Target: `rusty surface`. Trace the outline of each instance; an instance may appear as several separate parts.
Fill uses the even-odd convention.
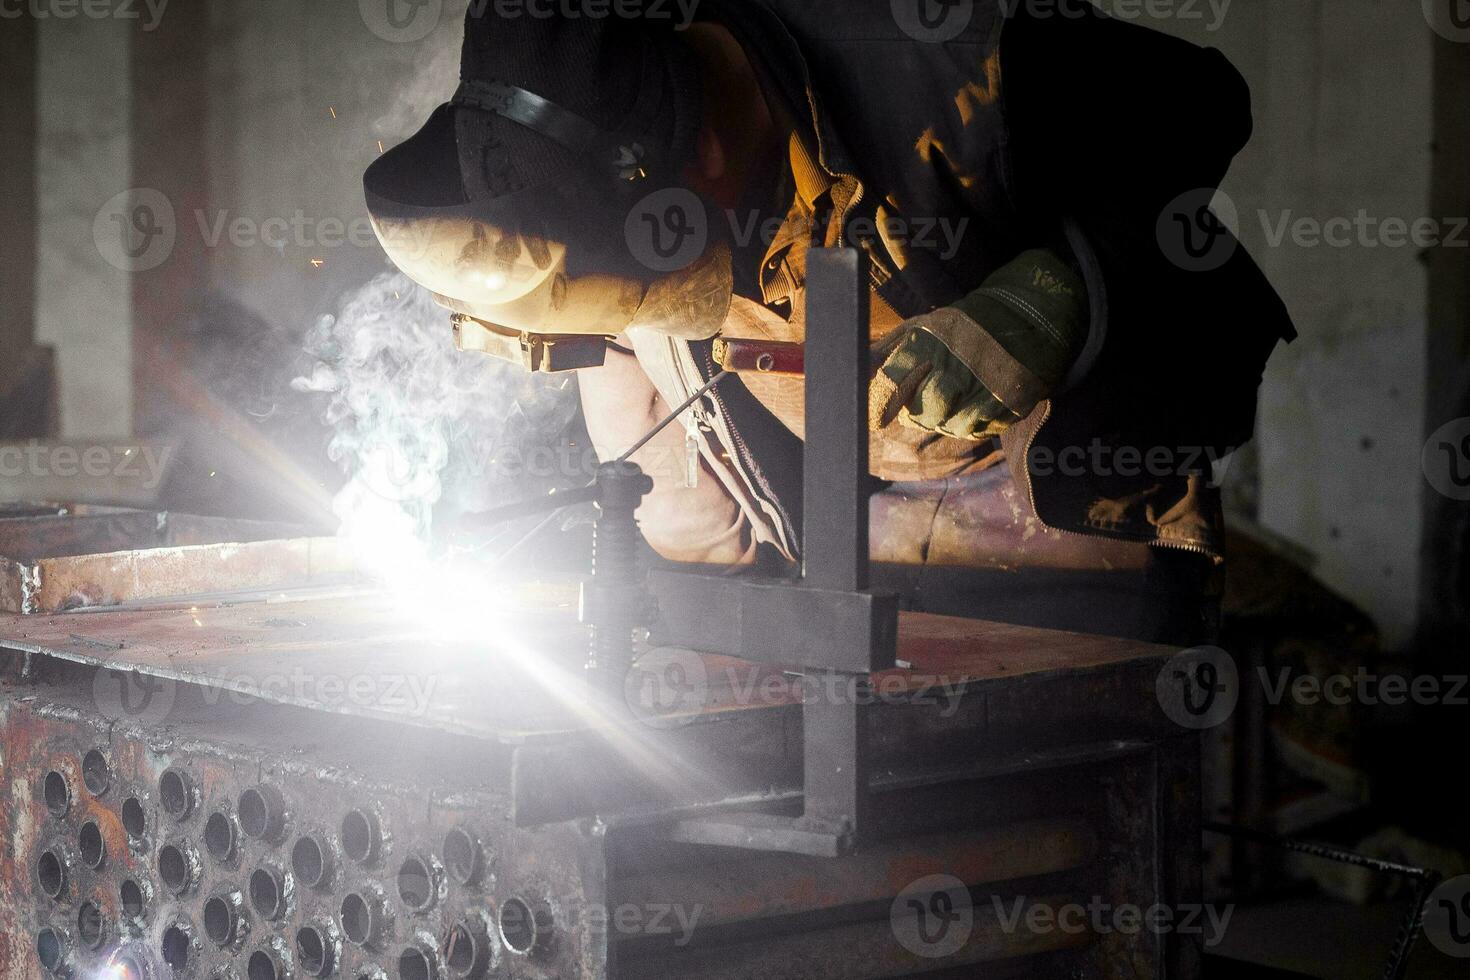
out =
[[[513,896],[548,905],[555,917],[554,941],[543,957],[519,956],[513,975],[531,980],[601,976],[604,948],[581,910],[604,901],[598,836],[571,824],[529,832],[511,827],[493,780],[467,787],[447,759],[429,744],[406,748],[388,732],[357,739],[333,729],[296,717],[289,734],[248,712],[229,722],[212,713],[176,718],[169,732],[109,725],[82,705],[23,701],[0,697],[7,800],[0,823],[7,846],[0,858],[0,933],[10,939],[8,959],[0,959],[0,980],[32,980],[44,974],[36,960],[35,937],[41,928],[55,928],[68,943],[74,977],[94,977],[112,954],[133,952],[152,966],[154,978],[244,977],[250,954],[276,943],[297,958],[296,934],[304,926],[320,927],[332,940],[337,975],[356,977],[379,967],[395,977],[399,953],[419,940],[442,962],[451,925],[475,917],[491,917]],[[253,840],[241,834],[240,794],[260,784],[277,788],[285,804],[283,828],[270,840]],[[342,940],[341,901],[349,893],[382,896],[386,912],[382,934],[366,948]],[[203,933],[204,905],[210,898],[235,892],[244,897],[243,927],[233,941],[216,946]],[[344,852],[341,820],[352,808],[372,813],[383,833],[378,852],[363,863]],[[279,871],[287,908],[272,920],[249,907],[249,876],[260,867]],[[481,865],[471,881],[457,881],[445,865],[444,840],[455,829],[466,829],[479,847]],[[422,859],[432,876],[427,907],[415,909],[400,894],[399,871],[410,858]],[[302,878],[292,852],[305,835],[322,842],[329,869],[315,886]],[[237,833],[236,851],[220,860],[211,855],[202,831],[210,815],[221,813]],[[164,771],[184,774],[191,806],[181,818],[165,812],[160,799]],[[55,898],[39,891],[39,859],[48,850],[65,855],[65,884]],[[170,889],[161,869],[161,853],[172,846],[189,856],[190,879],[180,894]],[[180,926],[189,936],[187,967],[171,971],[160,963],[165,931]],[[82,759],[91,750],[100,750],[112,774],[106,789],[94,794],[82,779]],[[99,826],[106,856],[95,871],[80,860],[82,826]],[[123,882],[139,882],[147,900],[143,917],[131,921],[120,906]],[[79,941],[86,901],[100,909],[101,944],[93,951]],[[69,791],[63,812],[47,808],[44,779],[56,771]],[[142,803],[145,826],[140,838],[125,831],[122,802],[130,798]],[[489,951],[500,970],[510,971],[512,956],[497,944]]]
[[[619,728],[571,697],[586,649],[569,582],[508,591],[474,612],[483,628],[467,643],[387,596],[354,586],[334,592],[254,589],[253,567],[277,574],[291,549],[311,568],[310,541],[207,542],[219,526],[95,511],[90,525],[67,526],[77,593],[90,602],[123,594],[84,590],[99,579],[152,583],[153,593],[129,592],[128,605],[28,616],[0,614],[0,743],[9,807],[0,808],[0,980],[37,977],[35,931],[48,925],[76,932],[80,901],[95,898],[112,939],[158,956],[166,929],[185,923],[196,939],[186,979],[244,975],[245,956],[273,941],[289,954],[303,925],[337,929],[340,975],[398,974],[398,955],[415,942],[443,958],[452,921],[466,913],[495,915],[512,896],[532,896],[555,912],[559,942],[549,960],[500,955],[487,977],[584,980],[648,977],[848,980],[1015,961],[1031,967],[984,969],[997,976],[1072,976],[1082,961],[1148,972],[1168,949],[1111,941],[1069,953],[1089,937],[1009,931],[982,913],[966,948],[940,963],[916,956],[895,939],[887,906],[911,880],[944,873],[998,893],[1022,879],[1039,895],[1099,893],[1147,906],[1164,886],[1176,901],[1192,894],[1187,863],[1172,855],[1190,827],[1146,787],[1108,793],[1167,756],[1097,750],[1179,740],[1155,702],[1153,678],[1173,650],[1117,640],[925,615],[902,616],[898,669],[871,678],[889,700],[870,711],[882,835],[869,852],[841,861],[759,858],[679,842],[678,821],[731,808],[776,813],[799,803],[802,685],[780,671],[718,656],[675,660],[684,677],[692,667],[704,686],[694,706]],[[253,917],[250,934],[223,950],[201,939],[203,904],[222,890],[246,890],[249,872],[262,864],[288,865],[293,841],[308,833],[322,839],[338,871],[322,886],[291,882],[291,909],[279,922]],[[214,862],[202,848],[203,819],[216,810],[237,821],[240,791],[263,781],[287,797],[290,828],[279,841],[247,844],[239,858]],[[578,911],[608,905],[700,907],[701,933],[687,946],[635,930],[610,936]],[[54,900],[37,892],[38,854],[54,846],[74,860],[85,820],[95,820],[116,863],[76,871],[71,890]],[[342,894],[372,886],[393,906],[389,935],[366,951],[340,940]],[[340,819],[349,808],[371,808],[393,827],[391,858],[365,868],[343,859]],[[468,887],[445,878],[444,835],[468,825],[494,856],[490,874]],[[396,869],[409,856],[423,857],[436,879],[431,909],[413,911],[397,895]],[[198,785],[197,807],[179,821],[160,811],[160,776],[173,768]],[[160,849],[179,845],[197,865],[199,881],[174,898],[160,876]],[[154,895],[149,919],[135,928],[119,915],[119,875],[147,881]],[[96,796],[80,784],[80,758],[100,746],[118,773],[118,786]],[[143,800],[151,821],[142,840],[130,841],[120,825],[121,793]],[[73,789],[74,805],[58,816],[45,807],[44,775],[55,768]],[[232,593],[206,600],[169,600],[203,580]],[[87,549],[112,541],[142,549],[91,557]],[[210,553],[204,569],[189,566],[194,548]],[[12,548],[21,552],[25,535],[10,528]],[[143,564],[106,563],[135,554]],[[366,700],[347,693],[365,681]],[[45,509],[21,521],[50,521]]]
[[[232,542],[263,541],[301,536],[301,529],[295,525],[161,512],[100,508],[65,508],[63,513],[52,513],[49,507],[42,512],[17,515],[0,511],[0,554],[20,560]]]
[[[335,538],[296,538],[297,529],[288,525],[140,511],[94,510],[84,513],[42,513],[0,519],[0,611],[32,614],[119,604],[142,599],[200,595],[241,590],[297,587],[347,578],[353,567]]]
[[[1174,862],[1146,786],[1107,807],[1097,802],[1119,765],[1086,752],[1048,763],[1041,734],[1067,746],[1118,736],[1126,716],[1146,716],[1163,648],[933,617],[905,617],[902,656],[913,666],[887,675],[894,691],[920,691],[939,674],[963,681],[969,693],[954,713],[898,707],[874,718],[882,760],[884,844],[850,862],[752,857],[676,843],[670,805],[709,806],[703,780],[725,790],[775,786],[770,803],[786,804],[799,752],[799,712],[786,692],[752,702],[725,689],[776,676],[739,662],[705,658],[717,708],[702,724],[645,729],[631,742],[640,763],[669,768],[676,789],[633,782],[537,693],[550,666],[578,664],[584,646],[560,589],[522,596],[522,616],[486,609],[486,640],[471,646],[444,644],[383,596],[370,594],[0,618],[0,654],[31,687],[0,688],[6,794],[19,805],[0,809],[8,856],[0,858],[0,934],[18,937],[0,959],[0,980],[35,977],[34,930],[75,919],[83,892],[96,897],[118,939],[156,953],[169,926],[202,927],[203,903],[263,862],[286,863],[295,837],[311,831],[340,855],[340,817],[350,807],[376,805],[395,828],[393,861],[368,869],[342,862],[343,876],[322,889],[293,884],[294,907],[280,923],[257,919],[237,952],[198,943],[199,980],[222,964],[243,975],[242,958],[272,939],[287,943],[302,925],[339,921],[343,890],[372,884],[397,903],[394,865],[415,854],[444,866],[443,834],[471,821],[495,855],[494,877],[472,890],[447,882],[427,913],[395,905],[392,938],[365,952],[343,942],[343,977],[378,964],[394,977],[399,954],[412,942],[443,943],[452,919],[467,910],[499,910],[511,895],[547,896],[561,915],[554,973],[507,954],[493,977],[595,980],[647,977],[847,980],[1014,961],[1021,977],[1074,976],[1086,936],[1007,931],[980,907],[972,939],[954,956],[928,961],[898,943],[888,919],[890,901],[912,879],[944,873],[1001,893],[1023,875],[1030,895],[1106,896],[1147,906]],[[239,792],[260,780],[283,789],[292,825],[281,844],[252,844],[236,862],[213,862],[201,849],[203,816],[217,809],[237,818]],[[44,807],[42,779],[54,767],[76,788],[80,755],[95,743],[108,753],[129,792],[146,801],[153,820],[143,842],[117,841],[120,798],[74,790],[78,809],[57,818]],[[36,893],[37,854],[54,843],[75,848],[83,816],[95,816],[121,860],[104,873],[78,872],[78,893],[56,901]],[[433,682],[427,703],[344,708],[319,687],[277,693],[259,682],[299,669],[310,679],[399,676]],[[700,932],[688,946],[633,930],[610,936],[577,913],[584,907],[700,906]],[[565,792],[590,791],[596,774],[625,792],[526,827],[514,813],[518,767]],[[118,716],[108,665],[176,681],[162,706],[143,697]],[[114,873],[144,876],[154,890],[153,918],[129,933],[118,915]],[[159,871],[160,847],[192,846],[203,878],[181,898],[169,898]],[[159,779],[167,768],[188,772],[200,786],[198,809],[179,822],[159,812]],[[1159,949],[1090,943],[1087,961],[1148,968]],[[632,836],[643,841],[636,854],[610,865],[603,849]],[[941,767],[975,763],[964,787]],[[603,819],[639,804],[647,814]]]
[[[492,956],[482,977],[524,980],[620,980],[631,977],[833,980],[918,974],[927,968],[1012,960],[1032,964],[1017,975],[1039,978],[1071,976],[1075,961],[1031,958],[1090,941],[1087,936],[1001,928],[987,900],[977,899],[974,933],[957,953],[932,961],[902,947],[889,920],[892,899],[926,873],[950,873],[1005,889],[1000,879],[1059,870],[1090,859],[1097,845],[1084,821],[1050,819],[899,841],[881,851],[844,862],[796,862],[783,874],[769,874],[724,854],[656,847],[644,868],[611,869],[601,824],[577,821],[528,831],[508,821],[503,772],[495,763],[466,769],[450,743],[404,738],[401,729],[265,705],[230,711],[201,702],[176,709],[166,728],[109,723],[82,701],[43,700],[14,688],[0,690],[8,808],[0,812],[0,830],[9,846],[0,857],[0,933],[12,939],[10,960],[0,960],[0,980],[31,980],[39,975],[33,937],[47,926],[66,936],[75,976],[86,977],[119,951],[147,958],[157,978],[241,977],[252,952],[276,947],[299,956],[294,937],[303,926],[319,927],[333,937],[337,976],[397,975],[397,958],[415,942],[436,953],[444,977],[451,925],[477,915],[495,923],[514,897],[548,909],[553,936],[544,956],[515,955],[491,933]],[[216,812],[241,831],[240,794],[261,785],[277,788],[285,804],[283,828],[268,841],[239,838],[238,853],[219,859],[209,853],[203,827]],[[341,908],[349,892],[383,898],[385,930],[366,948],[344,941]],[[382,851],[363,864],[348,856],[340,826],[349,809],[371,811],[384,831]],[[240,892],[246,928],[222,947],[202,934],[206,901]],[[260,867],[279,871],[289,906],[281,918],[269,919],[250,907],[248,881]],[[446,849],[447,834],[465,828],[480,845],[483,863],[471,882],[456,881]],[[410,857],[425,860],[433,878],[429,908],[414,909],[399,888],[398,871]],[[302,878],[291,854],[308,835],[324,844],[331,869],[317,885]],[[37,859],[47,848],[66,852],[67,885],[55,899],[38,891]],[[180,895],[168,888],[159,857],[170,846],[189,854],[192,877]],[[107,857],[97,871],[78,864],[82,825],[90,821],[101,827]],[[188,930],[189,964],[173,973],[159,965],[167,929]],[[190,790],[188,813],[173,817],[162,808],[163,776],[182,773]],[[96,952],[78,945],[79,912],[87,900],[99,907],[104,938]],[[81,776],[82,758],[93,749],[102,751],[112,775],[106,789],[93,793]],[[119,905],[124,880],[141,882],[148,900],[142,920],[129,920]],[[68,803],[60,814],[46,807],[45,774],[55,770],[68,786]],[[141,800],[145,816],[143,835],[132,837],[123,826],[123,800]],[[1055,882],[1025,894],[1081,896],[1086,878]],[[804,887],[835,917],[813,919]],[[671,937],[658,922],[677,922],[676,907],[690,931]],[[657,871],[671,856],[681,865],[675,875]]]
[[[962,833],[920,836],[879,844],[841,862],[798,855],[743,857],[720,864],[713,875],[709,867],[661,872],[629,877],[618,884],[617,900],[634,903],[675,900],[702,908],[701,922],[711,927],[735,922],[820,911],[848,905],[890,900],[911,883],[931,875],[949,875],[972,887],[1055,873],[1079,867],[1097,856],[1098,840],[1091,827],[1078,818],[1030,821]]]
[[[1087,946],[1092,937],[1085,932],[1041,931],[1007,928],[990,905],[976,905],[967,939],[956,953],[937,959],[903,946],[888,919],[822,927],[804,934],[796,945],[762,937],[718,948],[691,947],[648,959],[625,957],[620,975],[627,980],[662,980],[699,977],[703,980],[771,980],[775,978],[800,978],[804,980],[873,980],[929,974],[938,966],[954,969],[970,967],[975,977],[992,976],[990,964]],[[1076,975],[1075,968],[1054,963],[1050,969],[1023,968],[1020,975],[1036,980],[1055,980]],[[1034,906],[1053,909],[1079,901],[1075,895],[1049,895],[1028,901]]]
[[[484,641],[471,646],[446,644],[383,596],[366,594],[340,597],[32,617],[0,616],[0,647],[145,673],[181,682],[198,682],[304,706],[333,710],[331,704],[261,688],[252,678],[273,677],[296,670],[331,672],[350,661],[358,672],[392,671],[419,678],[437,691],[425,723],[488,735],[535,734],[534,719],[550,695],[526,675],[557,664],[556,652],[576,649],[581,635],[570,606],[555,603],[523,610],[486,608]],[[1174,651],[1129,641],[905,612],[901,618],[899,656],[911,666],[875,676],[874,683],[893,696],[926,691],[940,681],[958,687],[1103,674],[1115,667],[1160,663]],[[796,704],[801,692],[795,684],[767,683],[781,672],[728,658],[707,656],[701,660],[708,686],[696,710],[707,716]],[[482,696],[485,691],[516,694],[512,704]],[[364,713],[397,716],[391,707],[376,706]],[[508,727],[496,717],[522,719]],[[741,696],[753,689],[764,692],[758,697]]]
[[[468,645],[439,641],[423,624],[403,615],[385,595],[364,594],[338,598],[92,612],[30,617],[0,617],[0,648],[54,657],[86,665],[114,668],[283,704],[491,736],[565,730],[567,720],[534,721],[555,708],[555,693],[526,677],[526,668],[502,653],[510,635],[520,643],[533,628],[529,622],[487,629],[485,643]],[[571,614],[542,633],[575,649],[578,634]],[[350,689],[354,682],[366,685],[359,697]]]

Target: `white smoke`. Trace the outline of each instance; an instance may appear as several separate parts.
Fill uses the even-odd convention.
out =
[[[435,31],[420,44],[401,46],[413,59],[413,71],[402,73],[404,77],[393,86],[390,100],[372,123],[374,134],[391,145],[407,137],[419,129],[437,106],[449,100],[458,85],[463,24],[469,0],[445,0]],[[381,99],[382,93],[374,93]]]
[[[570,376],[535,375],[483,355],[455,351],[447,312],[402,274],[384,273],[346,297],[337,316],[323,316],[305,338],[312,363],[308,372],[292,381],[295,390],[318,393],[325,398],[324,419],[333,431],[327,451],[349,477],[333,504],[342,535],[359,545],[360,556],[373,565],[398,565],[424,555],[436,513],[479,510],[587,479],[567,466],[527,466],[526,460],[572,460],[569,454],[557,451],[577,410],[577,392]]]

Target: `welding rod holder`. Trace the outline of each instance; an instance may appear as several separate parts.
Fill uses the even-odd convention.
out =
[[[589,652],[586,664],[587,677],[597,691],[621,693],[625,677],[632,668],[636,654],[635,632],[646,627],[653,617],[653,598],[648,590],[640,551],[643,543],[635,515],[645,496],[653,490],[653,482],[636,463],[615,461],[600,465],[596,477],[598,515],[594,525],[592,576],[583,584],[580,602],[580,620],[589,627]]]

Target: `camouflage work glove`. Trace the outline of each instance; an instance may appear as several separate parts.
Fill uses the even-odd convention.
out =
[[[896,419],[918,428],[966,440],[990,439],[1027,415],[1061,383],[1087,341],[1088,324],[1086,290],[1078,274],[1051,250],[1029,250],[988,278],[983,287],[952,305],[905,322],[875,355],[881,363],[870,388],[870,424],[883,429]]]

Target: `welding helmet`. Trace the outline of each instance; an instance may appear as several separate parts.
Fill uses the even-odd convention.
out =
[[[459,89],[413,137],[379,157],[363,177],[372,225],[392,262],[452,313],[458,345],[514,359],[532,370],[557,370],[601,364],[607,338],[639,326],[690,340],[712,338],[725,320],[733,290],[729,244],[712,239],[671,266],[638,245],[649,203],[673,199],[684,210],[704,209],[682,221],[713,229],[707,202],[679,186],[678,175],[691,159],[700,120],[699,76],[692,55],[673,31],[655,24],[497,15],[498,4],[473,5],[467,19]]]

